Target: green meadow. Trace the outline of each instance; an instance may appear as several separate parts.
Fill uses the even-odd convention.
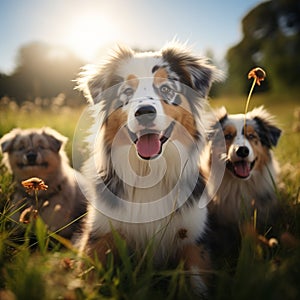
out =
[[[175,269],[155,270],[151,262],[151,244],[142,258],[128,253],[125,242],[116,234],[115,238],[121,261],[115,266],[113,257],[109,255],[108,266],[103,266],[98,262],[83,258],[78,258],[76,249],[71,246],[69,242],[48,231],[39,217],[33,224],[18,224],[24,227],[25,233],[22,237],[14,235],[14,227],[10,226],[10,214],[8,209],[14,188],[11,176],[2,164],[0,170],[0,299],[16,300],[37,299],[129,299],[195,299],[185,280],[185,273],[181,264]],[[260,94],[252,96],[249,110],[257,106],[264,105],[267,110],[274,115],[278,125],[284,131],[274,152],[281,166],[281,175],[276,187],[282,212],[278,222],[278,230],[275,237],[275,243],[263,238],[264,232],[259,238],[252,229],[242,234],[242,241],[239,253],[235,263],[231,264],[227,257],[217,258],[223,263],[212,271],[212,280],[209,299],[265,299],[300,299],[300,146],[300,105],[296,94],[286,95]],[[46,109],[30,105],[18,107],[12,103],[2,103],[0,107],[0,137],[15,127],[27,128],[49,126],[57,130],[69,138],[66,150],[71,159],[73,134],[84,107],[77,108],[61,107],[51,107]],[[216,108],[224,105],[230,113],[243,113],[246,97],[230,96],[222,98],[210,99],[211,107]],[[87,266],[87,274],[78,272],[78,265],[83,260]],[[88,276],[90,268],[94,270],[94,277]]]

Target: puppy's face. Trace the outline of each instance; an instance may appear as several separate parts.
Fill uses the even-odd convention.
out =
[[[59,154],[59,151],[66,138],[60,135],[53,130],[48,129],[28,129],[24,130],[16,129],[5,135],[1,140],[1,144],[2,152],[8,156],[8,164],[13,173],[15,178],[19,181],[27,179],[31,177],[38,177],[46,181],[51,176],[55,175],[60,166],[61,158]]]
[[[188,134],[194,139],[199,136],[199,125],[197,121],[199,109],[203,104],[214,76],[214,68],[182,49],[168,48],[156,53],[149,53],[137,54],[128,49],[120,49],[112,60],[87,79],[85,86],[81,86],[91,102],[101,105],[104,117],[105,139],[107,145],[112,145],[117,132],[120,138],[121,143],[135,145],[137,155],[142,159],[153,159],[161,154],[165,145],[170,139],[184,140]]]
[[[169,75],[165,67],[154,67],[153,71],[150,78],[139,78],[133,74],[125,75],[125,81],[118,87],[117,96],[113,101],[114,109],[109,116],[107,120],[107,129],[113,128],[117,125],[118,129],[124,132],[124,136],[128,136],[128,144],[134,144],[138,155],[141,159],[153,159],[161,154],[164,146],[170,139],[175,140],[182,140],[185,135],[190,135],[193,139],[197,137],[197,126],[191,108],[189,101],[186,97],[179,81],[169,79]],[[107,139],[112,140],[115,136],[115,132],[107,130]]]
[[[270,152],[270,148],[276,145],[280,136],[281,132],[278,128],[271,123],[271,116],[261,107],[246,114],[246,127],[245,124],[245,115],[243,114],[229,115],[225,114],[220,120],[225,140],[226,148],[226,153],[222,153],[222,157],[226,162],[226,169],[235,177],[245,179],[249,178],[255,170],[261,171],[271,159]]]

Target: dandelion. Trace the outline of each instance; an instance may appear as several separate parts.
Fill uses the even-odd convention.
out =
[[[261,68],[260,67],[256,67],[249,71],[248,75],[248,79],[254,78],[253,83],[249,92],[248,97],[246,103],[245,110],[245,114],[247,113],[250,101],[255,85],[256,83],[259,87],[262,81],[264,80],[266,76],[266,72]],[[246,116],[245,116],[244,127],[246,128]]]
[[[34,192],[35,196],[35,200],[36,210],[38,207],[38,191],[43,190],[47,190],[48,188],[48,187],[41,178],[33,177],[32,178],[22,181],[21,183],[26,190],[27,193],[30,194],[32,193],[30,192]]]
[[[48,187],[44,182],[42,179],[36,177],[32,177],[32,178],[26,180],[21,182],[21,183],[26,190],[27,193],[31,193],[32,191],[47,190],[48,188]]]
[[[266,76],[266,72],[261,68],[259,67],[257,67],[253,69],[248,73],[248,79],[254,78],[256,84],[260,86],[260,82],[264,80]]]

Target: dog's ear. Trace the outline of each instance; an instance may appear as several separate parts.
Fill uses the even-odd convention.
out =
[[[193,88],[199,92],[202,96],[206,98],[210,90],[212,83],[216,81],[220,81],[221,79],[221,74],[214,66],[210,65],[207,61],[203,59],[202,60],[198,60],[193,62],[187,62],[186,68],[190,75],[193,86]]]
[[[162,49],[162,55],[164,60],[167,61],[173,71],[180,76],[180,82],[189,86],[195,90],[200,93],[201,97],[206,98],[208,94],[212,84],[215,81],[222,81],[224,78],[224,74],[214,66],[208,63],[209,60],[195,56],[183,45],[176,43],[171,43]]]
[[[9,152],[12,150],[13,144],[15,139],[18,135],[20,131],[20,129],[19,128],[15,128],[8,133],[3,136],[0,140],[0,142],[2,153]]]
[[[104,63],[99,65],[88,65],[82,68],[82,70],[79,74],[79,76],[76,81],[77,83],[76,89],[81,90],[84,94],[89,103],[94,104],[99,103],[102,98],[105,98],[103,94],[113,86],[123,82],[123,78],[115,74],[120,61],[121,60],[132,57],[134,52],[131,49],[124,46],[118,46],[117,49],[113,49],[108,60]]]
[[[58,153],[61,149],[63,149],[68,139],[55,130],[49,127],[45,127],[43,128],[42,129],[42,133],[47,139],[49,143],[50,147],[53,151]]]
[[[215,110],[214,109],[214,113],[219,123],[223,123],[226,118],[227,118],[228,114],[226,108],[223,106],[219,108]]]
[[[227,119],[228,115],[226,108],[223,106],[219,108],[212,111],[210,123],[212,125],[208,126],[210,127],[208,134],[208,139],[211,140],[220,134],[222,134],[222,126],[225,120]]]
[[[258,133],[262,144],[270,148],[277,145],[279,139],[282,131],[274,124],[274,117],[272,116],[261,106],[261,107],[256,108],[247,114],[252,119],[255,121],[258,127]]]

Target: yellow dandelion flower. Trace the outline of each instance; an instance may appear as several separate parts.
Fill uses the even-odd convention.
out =
[[[48,187],[44,182],[42,179],[36,177],[32,177],[32,178],[22,181],[21,183],[28,193],[33,192],[31,191],[47,190],[48,188]]]

